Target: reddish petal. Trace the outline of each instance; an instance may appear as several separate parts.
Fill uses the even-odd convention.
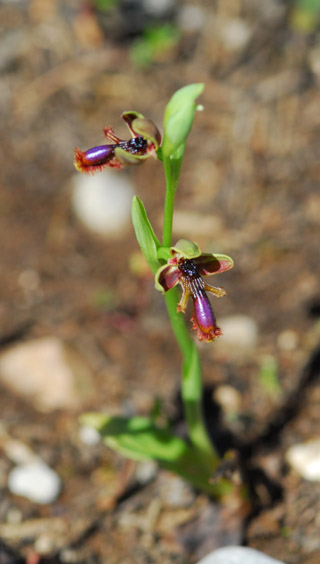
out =
[[[200,256],[193,259],[193,262],[197,265],[198,269],[200,275],[210,275],[220,273],[228,270],[232,268],[234,263],[232,259],[226,255],[221,255],[205,254],[205,253]]]
[[[175,267],[173,267],[169,265],[160,271],[158,276],[157,281],[165,292],[174,287],[178,282],[181,276],[181,272]]]

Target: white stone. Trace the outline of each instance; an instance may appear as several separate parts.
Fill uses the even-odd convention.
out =
[[[309,54],[309,63],[313,73],[319,78],[320,76],[320,48],[316,46],[316,48],[311,50]]]
[[[221,407],[226,414],[231,415],[235,414],[240,411],[241,405],[241,394],[233,387],[229,385],[221,385],[216,388],[214,395],[214,398]]]
[[[175,2],[174,0],[143,0],[143,6],[145,10],[155,16],[160,16],[173,8],[174,8]]]
[[[156,462],[152,460],[146,460],[138,463],[135,475],[136,480],[141,484],[146,484],[156,477],[156,473],[157,475],[158,466]]]
[[[133,195],[133,186],[125,172],[107,170],[95,175],[85,174],[76,174],[73,178],[72,206],[79,220],[91,231],[104,237],[122,235],[124,229],[130,225],[131,219],[131,203]]]
[[[84,444],[91,446],[93,446],[99,443],[101,439],[101,437],[98,431],[92,427],[91,427],[84,425],[82,426],[81,426],[79,431],[80,439]]]
[[[299,337],[296,331],[288,329],[280,333],[277,339],[277,345],[279,349],[287,351],[291,351],[297,348],[297,346],[299,341]]]
[[[8,487],[11,493],[22,496],[38,504],[49,504],[55,501],[61,490],[61,481],[57,474],[41,460],[36,460],[28,464],[17,466],[10,471],[8,478]]]
[[[58,339],[54,337],[49,337],[30,341],[11,347],[0,356],[0,380],[12,391],[30,400],[35,407],[41,411],[47,411],[64,408],[78,408],[82,401],[90,392],[90,372],[83,360],[72,350],[67,347]]]
[[[244,348],[253,348],[257,345],[258,332],[257,325],[253,319],[244,315],[236,315],[222,318],[219,317],[218,322],[223,334],[223,337],[217,341],[224,345],[233,345]]]
[[[178,15],[178,22],[180,28],[187,32],[195,32],[201,30],[201,29],[205,23],[206,16],[203,10],[197,6],[191,5],[182,6]]]
[[[286,458],[288,462],[301,477],[310,481],[320,481],[320,438],[317,438],[302,444],[297,444],[290,447],[286,453]]]
[[[250,40],[252,33],[246,22],[240,19],[227,20],[224,25],[221,27],[220,31],[222,39],[225,45],[230,51],[237,50],[244,48]]]
[[[247,547],[233,546],[226,547],[215,550],[198,562],[197,564],[285,564],[282,562],[270,557],[259,551]]]

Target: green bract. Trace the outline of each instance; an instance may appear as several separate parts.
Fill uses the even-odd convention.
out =
[[[173,95],[166,108],[164,116],[164,138],[162,146],[162,154],[168,157],[173,155],[185,142],[192,125],[196,108],[195,100],[202,92],[204,88],[204,84],[200,83],[198,84],[192,84],[184,87],[179,90]]]
[[[142,252],[152,271],[154,274],[156,272],[160,265],[157,255],[157,251],[161,246],[156,236],[149,220],[144,206],[141,200],[136,195],[132,202],[132,220],[137,240]]]

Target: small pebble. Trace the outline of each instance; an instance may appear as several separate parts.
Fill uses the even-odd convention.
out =
[[[174,8],[175,4],[175,0],[143,0],[142,5],[143,3],[143,7],[146,11],[146,12],[158,17],[164,16],[165,14],[169,12]]]
[[[240,19],[235,19],[227,21],[220,29],[221,36],[226,48],[231,51],[235,50],[239,50],[245,47],[249,41],[251,37],[252,33],[246,22]]]
[[[253,348],[256,346],[258,338],[258,329],[254,320],[248,316],[242,315],[235,315],[223,318],[219,318],[219,325],[221,328],[223,336],[217,343],[221,342],[225,345],[234,345],[243,348]]]
[[[284,563],[268,556],[257,550],[246,547],[234,546],[229,546],[215,550],[199,561],[197,564],[284,564]]]
[[[214,397],[217,402],[222,408],[224,412],[228,415],[233,415],[239,412],[241,407],[241,395],[234,387],[227,385],[220,385],[215,389]]]
[[[320,481],[320,438],[318,439],[311,440],[303,444],[296,444],[289,448],[286,453],[286,459],[291,466],[303,479],[310,481]]]
[[[200,7],[193,5],[186,5],[182,6],[178,15],[178,20],[179,26],[183,31],[188,32],[196,32],[202,29],[205,22],[206,17],[204,11]]]
[[[280,333],[277,339],[277,345],[279,349],[289,351],[295,350],[298,344],[299,340],[299,338],[297,332],[293,330],[288,329]]]
[[[144,485],[151,481],[151,480],[155,478],[156,474],[157,474],[158,466],[156,462],[151,460],[147,460],[145,461],[141,461],[137,466],[136,473],[135,471],[135,476],[137,480],[139,483]]]
[[[81,356],[54,336],[41,339],[33,340],[11,347],[0,356],[0,379],[10,390],[27,399],[38,409],[43,412],[59,409],[77,408],[93,391],[91,385],[91,373]]]
[[[41,460],[38,460],[28,464],[17,466],[10,471],[8,478],[8,488],[12,494],[23,496],[33,502],[40,504],[49,504],[55,501],[59,494],[61,489],[61,481],[57,474]]]
[[[189,507],[194,501],[195,497],[194,492],[190,485],[183,479],[168,472],[164,472],[160,474],[158,487],[159,495],[163,503],[168,507],[176,508],[179,507]]]
[[[82,427],[81,425],[79,432],[80,440],[85,444],[91,446],[97,445],[100,441],[101,437],[97,430],[91,427],[84,425]]]
[[[73,179],[73,187],[72,202],[73,208],[79,220],[91,231],[103,237],[116,236],[122,236],[124,229],[130,225],[131,219],[131,203],[133,195],[133,186],[127,175],[124,172],[107,170],[95,175],[80,174],[76,174]]]

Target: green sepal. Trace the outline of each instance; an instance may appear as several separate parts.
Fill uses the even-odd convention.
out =
[[[145,258],[153,273],[155,273],[161,265],[157,257],[157,251],[161,245],[155,234],[147,215],[145,208],[141,200],[135,195],[132,202],[132,221],[138,243]]]
[[[201,255],[201,250],[199,246],[194,242],[187,239],[180,239],[171,249],[171,250],[187,259],[190,259],[195,258]]]
[[[185,86],[177,91],[172,97],[165,110],[164,119],[164,138],[162,146],[162,154],[167,157],[173,156],[175,152],[186,140],[192,126],[195,111],[197,107],[195,103],[196,98],[201,94],[204,88],[204,84],[199,83]],[[175,154],[174,158],[177,158]]]
[[[125,150],[120,147],[117,147],[114,151],[115,157],[123,164],[127,166],[134,165],[138,165],[149,158],[151,154],[138,155],[134,155]]]
[[[80,416],[80,423],[95,428],[100,434],[105,444],[110,448],[128,458],[139,461],[146,460],[156,460],[161,467],[176,473],[201,490],[214,495],[218,486],[210,484],[211,473],[205,470],[193,449],[182,439],[174,435],[166,428],[157,427],[152,420],[146,417],[140,417],[124,418],[101,413],[88,413]]]
[[[159,260],[164,260],[167,262],[171,257],[172,259],[172,255],[169,247],[160,247],[157,252],[157,256]]]

